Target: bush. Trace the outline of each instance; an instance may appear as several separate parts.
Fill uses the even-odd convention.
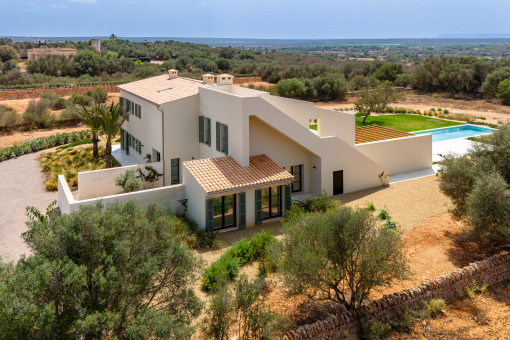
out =
[[[142,189],[144,185],[144,181],[141,179],[137,177],[135,170],[126,170],[124,173],[119,175],[120,176],[115,177],[115,181],[116,185],[122,187],[124,193],[132,192],[141,190]]]
[[[107,99],[107,92],[101,88],[98,87],[91,95],[92,98],[96,104],[103,103],[105,103]]]
[[[377,218],[388,221],[391,220],[391,216],[387,208],[381,208],[378,213],[377,216]]]
[[[49,111],[49,101],[41,99],[40,101],[31,100],[27,108],[23,114],[23,119],[24,123],[30,127],[41,128],[47,128],[53,125],[55,118]]]
[[[75,105],[82,106],[87,106],[91,105],[93,99],[89,96],[86,94],[81,94],[73,93],[71,97],[67,100],[67,106],[77,106]]]
[[[49,101],[49,106],[51,109],[58,110],[63,109],[66,107],[66,103],[65,99],[57,95],[55,95],[51,93],[45,93],[40,96],[42,100],[43,99]]]
[[[376,211],[376,207],[374,203],[372,202],[374,201],[368,201],[364,204],[366,205],[368,210],[371,211]]]
[[[204,271],[201,285],[202,289],[208,291],[215,290],[219,282],[221,282],[222,277],[227,277],[230,279],[236,277],[239,271],[240,264],[237,258],[230,255],[222,255],[220,259],[214,262],[208,267]]]
[[[11,130],[17,127],[19,124],[21,120],[18,114],[14,111],[9,110],[0,114],[0,127],[6,130]]]
[[[488,286],[489,285],[485,284],[481,286],[479,286],[476,282],[472,281],[469,287],[466,287],[466,296],[472,299],[479,295],[483,294],[487,290]]]
[[[429,302],[424,303],[427,310],[429,316],[433,317],[438,315],[441,314],[446,307],[446,304],[443,299],[432,298]]]
[[[309,196],[308,198],[303,201],[297,200],[293,200],[292,204],[292,208],[294,208],[294,212],[301,210],[304,212],[325,212],[330,210],[337,206],[334,201],[327,198],[327,194],[324,190],[321,197],[317,198],[313,196]]]

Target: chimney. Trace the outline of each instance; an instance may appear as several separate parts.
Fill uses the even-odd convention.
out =
[[[227,74],[217,75],[217,84],[220,85],[233,85],[233,82],[234,76]]]
[[[168,79],[170,80],[178,77],[178,70],[173,69],[169,69],[171,70],[168,70],[169,77]]]
[[[203,76],[202,74],[203,83],[208,84],[214,84],[215,82],[215,76],[210,74],[204,74]]]

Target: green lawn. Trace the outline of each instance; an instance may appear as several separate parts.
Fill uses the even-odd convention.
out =
[[[394,115],[368,116],[364,126],[373,125],[377,125],[394,129],[406,132],[416,131],[439,128],[452,126],[466,124],[450,121],[417,115],[399,114]],[[362,126],[363,117],[356,117],[356,127],[361,127]]]

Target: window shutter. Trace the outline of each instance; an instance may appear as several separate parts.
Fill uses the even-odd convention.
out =
[[[221,129],[220,124],[220,122],[216,122],[216,149],[217,151],[221,151],[220,144],[221,137],[220,134]]]
[[[212,128],[211,123],[211,119],[209,118],[207,118],[207,127],[208,125],[207,134],[207,143],[210,147],[211,145],[211,130]]]
[[[206,220],[205,227],[206,231],[212,232],[213,230],[213,199],[207,199],[206,202]]]
[[[225,124],[224,127],[224,135],[223,152],[226,154],[224,155],[228,155],[228,125]]]
[[[238,194],[239,198],[239,228],[242,229],[246,228],[246,193],[244,192],[242,192]]]
[[[125,150],[125,131],[122,129],[120,129],[120,133],[121,145],[121,150]]]
[[[119,104],[122,109],[122,115],[126,114],[125,113],[124,100],[123,96],[122,98],[121,96],[119,99]]]
[[[199,143],[204,143],[204,116],[199,116]]]
[[[291,208],[292,204],[292,198],[291,194],[292,190],[292,186],[293,185],[289,184],[285,186],[285,211],[289,210]]]
[[[257,225],[262,224],[262,190],[258,189],[259,190],[255,190],[255,224]]]
[[[129,148],[131,144],[131,137],[129,133],[127,131],[126,136],[126,140],[127,138],[126,145],[126,154],[129,155]]]

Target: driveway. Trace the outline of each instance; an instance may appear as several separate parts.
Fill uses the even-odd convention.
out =
[[[39,153],[33,153],[16,158],[0,162],[0,257],[5,261],[17,261],[23,253],[29,255],[29,249],[22,239],[21,234],[28,229],[25,224],[26,218],[25,211],[25,207],[30,206],[35,206],[43,212],[45,212],[47,207],[52,201],[57,199],[57,192],[47,192],[43,185],[44,178],[38,161]]]

